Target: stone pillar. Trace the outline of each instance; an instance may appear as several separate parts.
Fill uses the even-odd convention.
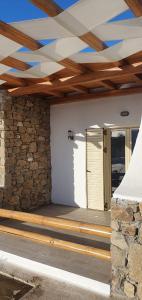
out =
[[[4,136],[5,132],[4,127],[4,100],[3,93],[0,93],[0,207],[2,206],[3,196],[4,198],[4,193],[3,189],[5,185],[5,143]]]
[[[111,245],[112,261],[112,280],[111,293],[114,299],[119,299],[119,296],[123,298],[129,299],[142,300],[142,204],[135,201],[129,201],[125,200],[113,199],[112,202],[112,241]]]
[[[45,97],[41,97],[36,95],[32,96],[12,97],[2,90],[0,93],[0,207],[21,210],[32,210],[50,202],[51,179],[50,172],[51,168],[50,163],[50,107]]]

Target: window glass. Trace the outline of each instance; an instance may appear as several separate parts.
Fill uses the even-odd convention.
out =
[[[125,134],[126,136],[125,130],[113,130],[111,136],[111,176],[112,190],[112,194],[115,190],[120,184],[122,180],[125,173]]]
[[[131,148],[132,152],[133,152],[137,137],[138,133],[139,130],[136,128],[132,129],[131,130]]]

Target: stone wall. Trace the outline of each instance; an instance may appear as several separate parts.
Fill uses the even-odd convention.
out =
[[[112,295],[116,296],[115,300],[119,296],[125,296],[129,299],[142,300],[142,204],[134,201],[118,200],[112,199],[112,231],[113,229],[112,238],[112,244],[111,248],[112,256]]]
[[[4,208],[10,208],[18,210],[31,210],[49,202],[50,200],[50,190],[51,189],[50,174],[50,108],[45,98],[34,96],[28,96],[13,98],[4,92],[0,92],[0,206]]]

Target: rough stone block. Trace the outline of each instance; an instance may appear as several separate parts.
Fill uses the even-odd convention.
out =
[[[122,230],[122,234],[124,235],[131,236],[135,236],[136,235],[137,225],[135,224],[122,224],[121,228]]]
[[[124,292],[127,297],[132,298],[135,296],[135,289],[134,285],[127,281],[125,281],[124,284]]]
[[[122,233],[113,231],[112,234],[112,240],[111,238],[112,245],[113,245],[123,250],[126,250],[128,247],[128,245],[123,234],[122,236]]]
[[[138,244],[132,244],[129,250],[128,261],[129,274],[130,278],[131,279],[137,282],[141,282],[142,280],[142,246]]]

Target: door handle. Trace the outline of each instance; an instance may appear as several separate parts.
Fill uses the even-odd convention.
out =
[[[87,170],[88,173],[91,173],[91,171]]]

